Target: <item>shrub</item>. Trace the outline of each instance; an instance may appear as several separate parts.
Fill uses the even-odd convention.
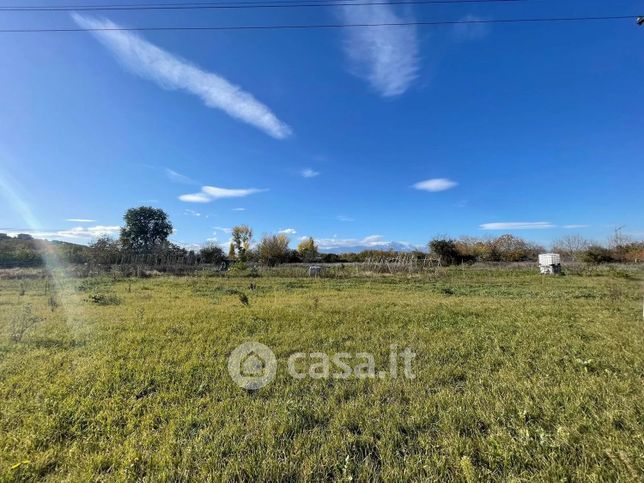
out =
[[[120,254],[121,247],[119,242],[108,236],[102,236],[89,245],[90,251],[90,257],[93,263],[98,264],[117,264]]]
[[[89,301],[95,304],[103,306],[112,305],[120,305],[120,299],[114,294],[98,293],[94,293],[89,295]]]
[[[450,239],[437,238],[429,242],[429,247],[430,253],[438,257],[442,265],[451,265],[460,262],[462,258],[454,240]]]
[[[614,260],[613,256],[610,250],[600,246],[596,245],[591,245],[586,251],[582,253],[581,260],[586,263],[595,264],[613,262]]]
[[[10,339],[14,342],[20,342],[27,330],[41,321],[40,317],[33,315],[31,304],[26,304],[21,311],[13,318],[10,329]]]
[[[618,245],[612,248],[612,255],[615,261],[623,262],[627,263],[632,262],[636,263],[644,261],[644,242],[632,242],[627,244]]]
[[[225,259],[224,251],[216,244],[211,243],[204,246],[199,252],[202,262],[212,264],[222,263]]]

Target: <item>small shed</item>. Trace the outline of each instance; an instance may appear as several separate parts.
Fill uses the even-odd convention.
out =
[[[552,275],[561,273],[561,258],[559,254],[554,253],[538,254],[540,273],[543,274],[548,274]]]

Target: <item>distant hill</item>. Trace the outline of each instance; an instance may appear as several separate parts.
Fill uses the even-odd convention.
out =
[[[66,242],[41,240],[33,238],[29,235],[24,234],[13,237],[0,233],[0,267],[12,267],[35,266],[43,265],[47,256],[57,256],[62,260],[68,262],[80,263],[87,260],[88,252],[88,247],[81,245]]]

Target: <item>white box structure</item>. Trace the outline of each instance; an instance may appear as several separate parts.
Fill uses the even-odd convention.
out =
[[[559,254],[553,253],[548,253],[546,254],[539,254],[539,266],[541,274],[557,274],[561,273],[561,258]]]

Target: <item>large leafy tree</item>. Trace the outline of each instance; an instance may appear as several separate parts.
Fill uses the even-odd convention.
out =
[[[212,264],[217,263],[221,263],[225,258],[224,252],[221,247],[213,243],[210,243],[201,248],[200,255],[204,263],[208,263]]]
[[[173,232],[173,227],[168,216],[163,210],[151,207],[142,206],[137,208],[132,208],[127,211],[124,216],[125,225],[121,230],[121,243],[124,249],[145,252],[150,252],[161,248],[165,248],[168,244],[168,237]]]

